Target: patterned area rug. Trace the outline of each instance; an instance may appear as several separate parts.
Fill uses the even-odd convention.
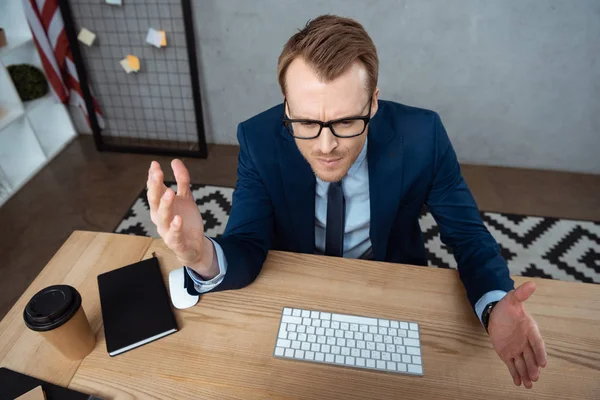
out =
[[[600,283],[600,223],[594,222],[487,212],[482,212],[482,218],[488,229],[498,242],[504,256],[508,261],[511,274],[535,277],[592,283]],[[206,234],[215,237],[220,236],[224,231],[231,208],[233,188],[191,184],[193,195],[203,215]],[[456,265],[450,249],[441,243],[438,227],[430,213],[424,209],[420,218],[420,224],[424,234],[426,247],[429,253],[429,265],[433,267],[455,269]],[[158,237],[151,219],[144,189],[114,231],[119,233],[143,236]],[[176,184],[168,182],[167,185],[176,190]]]

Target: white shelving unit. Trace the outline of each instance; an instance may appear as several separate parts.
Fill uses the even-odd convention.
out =
[[[7,38],[8,46],[0,49],[0,207],[17,191],[68,144],[77,136],[67,107],[61,103],[50,93],[42,98],[24,103],[20,99],[6,67],[15,64],[28,64],[36,66],[43,71],[42,65],[33,41],[24,13],[21,0],[0,0],[0,27],[4,28]]]

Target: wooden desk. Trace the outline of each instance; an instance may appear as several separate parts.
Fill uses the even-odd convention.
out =
[[[271,252],[261,274],[254,284],[243,290],[205,295],[196,307],[176,313],[181,332],[113,358],[106,352],[96,280],[97,274],[158,254],[165,278],[179,264],[161,241],[148,238],[75,231],[0,324],[0,365],[46,380],[106,398],[219,398],[319,398],[512,399],[521,398],[600,399],[600,286],[536,279],[538,290],[527,305],[538,322],[547,344],[549,363],[532,391],[514,387],[508,372],[493,350],[489,341],[466,300],[463,288],[455,271],[279,252]],[[272,356],[281,310],[285,306],[420,321],[425,377],[415,377],[276,359]],[[22,311],[29,298],[42,287],[58,283],[73,284],[82,294],[84,308],[98,336],[97,348],[82,362],[67,361],[38,335],[28,330],[22,322]],[[516,276],[517,285],[526,280]]]

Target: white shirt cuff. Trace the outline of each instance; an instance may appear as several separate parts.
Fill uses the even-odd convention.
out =
[[[203,280],[201,276],[193,270],[186,266],[186,270],[192,279],[194,283],[194,289],[200,293],[205,293],[210,291],[217,287],[223,280],[225,276],[227,269],[227,261],[224,254],[223,250],[220,245],[211,238],[207,236],[207,238],[214,244],[219,270],[219,274],[215,277],[209,280]]]
[[[475,305],[475,311],[481,323],[483,324],[482,319],[482,315],[485,308],[488,304],[496,301],[500,301],[507,293],[507,292],[500,290],[495,290],[486,293],[479,299]]]

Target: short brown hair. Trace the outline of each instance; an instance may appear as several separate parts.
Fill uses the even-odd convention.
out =
[[[379,62],[375,45],[361,24],[352,19],[331,15],[323,15],[313,20],[309,20],[305,27],[288,40],[278,60],[278,82],[285,97],[286,91],[285,79],[287,70],[292,61],[298,57],[303,57],[323,81],[330,81],[338,77],[351,65],[357,60],[363,63],[368,74],[367,89],[370,95],[377,86]]]

